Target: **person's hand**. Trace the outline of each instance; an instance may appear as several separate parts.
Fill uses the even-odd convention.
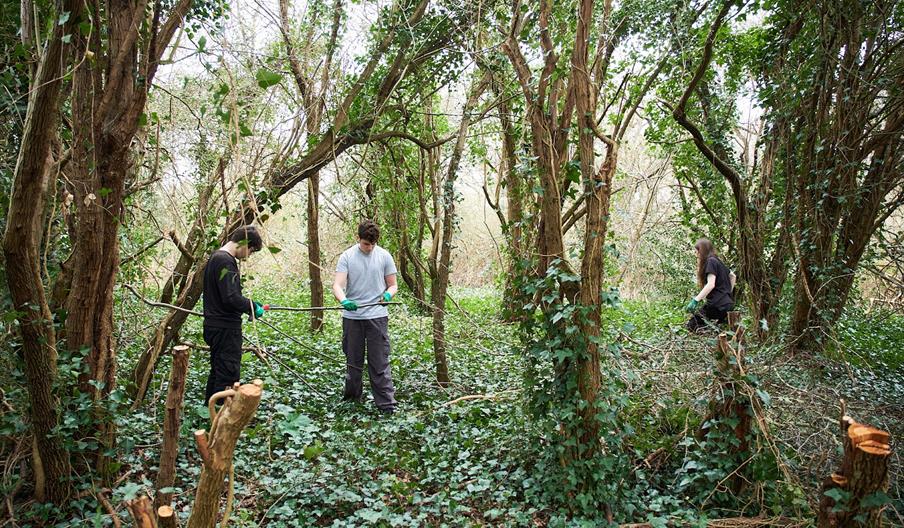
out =
[[[264,307],[259,303],[255,301],[253,302],[254,306],[254,313],[256,318],[260,318],[264,316],[265,311]]]
[[[392,294],[388,291],[385,291],[382,296],[382,302],[386,303],[390,302],[392,298]]]
[[[347,310],[350,311],[354,311],[358,309],[358,307],[356,303],[346,298],[339,303]]]
[[[697,309],[700,304],[700,301],[699,301],[694,298],[692,298],[687,305],[685,309],[687,312],[692,313]]]

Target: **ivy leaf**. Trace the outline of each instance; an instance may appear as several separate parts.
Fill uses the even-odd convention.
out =
[[[274,246],[268,246],[267,248],[270,253],[273,254],[277,254],[281,252],[282,251],[281,248]]]
[[[71,12],[69,11],[65,11],[61,13],[61,14],[58,21],[58,25],[62,26],[63,25],[67,22],[68,22],[71,16]]]
[[[122,495],[120,501],[125,501],[135,499],[142,488],[141,485],[133,482],[129,482],[116,489],[116,495]]]
[[[860,504],[861,509],[874,509],[890,503],[890,499],[884,492],[878,491],[862,498]]]
[[[833,488],[824,492],[824,495],[832,499],[837,503],[845,502],[850,498],[850,493],[840,488]]]
[[[257,71],[256,76],[255,76],[259,86],[264,89],[266,89],[279,83],[280,83],[283,77],[279,74],[263,68],[262,68]]]

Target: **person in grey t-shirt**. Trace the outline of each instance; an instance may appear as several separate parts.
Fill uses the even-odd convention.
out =
[[[344,399],[358,401],[362,399],[362,379],[365,351],[372,393],[377,407],[384,413],[393,414],[396,404],[389,360],[390,348],[388,329],[388,311],[386,306],[371,306],[359,308],[359,305],[389,302],[397,292],[397,269],[390,253],[376,244],[379,237],[379,229],[373,221],[365,220],[358,226],[358,242],[343,252],[339,259],[332,289],[335,297],[342,304],[343,330],[342,348],[346,358],[347,370],[345,378]]]

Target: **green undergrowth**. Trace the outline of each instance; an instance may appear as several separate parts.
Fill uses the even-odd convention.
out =
[[[465,313],[449,303],[447,325],[448,353],[452,384],[444,389],[434,382],[431,320],[407,304],[391,308],[390,327],[393,375],[399,404],[396,415],[385,418],[375,410],[365,378],[366,402],[359,404],[341,401],[344,371],[339,312],[328,312],[323,332],[313,337],[308,331],[308,315],[290,312],[269,312],[261,323],[244,324],[248,345],[263,347],[272,369],[248,351],[243,358],[242,380],[264,379],[265,392],[260,408],[236,450],[236,511],[233,516],[237,526],[322,526],[527,525],[540,514],[541,507],[533,505],[530,471],[538,449],[527,440],[535,437],[520,407],[521,370],[512,351],[513,330],[497,321],[498,298],[490,292],[453,292],[453,297]],[[193,351],[187,390],[187,406],[182,438],[190,438],[193,429],[207,427],[207,413],[201,403],[208,365],[206,352]],[[192,446],[185,446],[180,453],[176,509],[187,515],[201,464]],[[265,302],[289,306],[306,306],[309,302],[301,292],[257,286],[254,294]],[[153,475],[154,447],[133,450],[129,462],[144,475],[146,487]],[[200,321],[192,321],[183,337],[201,344]],[[120,434],[140,434],[148,424],[130,420]],[[485,398],[448,402],[465,395],[481,395]],[[158,369],[161,378],[169,369],[165,360]],[[157,385],[158,400],[164,399],[164,386]],[[127,431],[132,423],[140,424],[136,431]]]
[[[242,380],[264,379],[265,392],[259,410],[238,442],[235,458],[237,496],[230,526],[591,526],[569,517],[549,480],[549,440],[528,415],[524,390],[525,359],[518,347],[517,327],[500,322],[500,297],[495,290],[461,289],[451,292],[446,325],[451,386],[439,387],[434,381],[431,317],[419,313],[403,293],[403,305],[391,308],[392,367],[399,412],[387,418],[376,412],[365,380],[366,401],[360,404],[341,401],[344,372],[339,311],[328,312],[322,334],[310,335],[308,315],[295,312],[269,312],[261,322],[245,324],[246,345],[261,348],[268,364],[249,351],[242,359]],[[606,339],[620,346],[619,367],[611,371],[625,388],[623,457],[632,469],[621,483],[636,503],[614,506],[617,521],[681,522],[702,523],[708,518],[756,514],[807,516],[818,499],[817,483],[833,469],[835,440],[825,429],[841,394],[858,413],[874,413],[859,403],[871,397],[880,402],[873,416],[899,435],[893,421],[900,416],[901,378],[830,360],[816,365],[783,361],[780,347],[748,346],[749,377],[742,380],[764,406],[774,445],[752,437],[757,456],[745,471],[760,481],[737,496],[714,491],[734,467],[719,453],[731,439],[712,433],[725,425],[704,422],[711,393],[714,335],[690,336],[682,329],[686,316],[680,303],[624,301],[604,310]],[[145,404],[132,413],[120,387],[106,403],[118,424],[117,483],[106,493],[112,505],[154,490],[170,359],[162,358]],[[193,430],[210,427],[202,399],[209,365],[207,351],[191,350],[174,504],[184,523],[189,513],[202,464],[191,440]],[[851,318],[838,332],[870,357],[890,357],[904,345],[899,331],[875,320]],[[97,483],[83,474],[65,526],[110,526],[112,522],[96,499]],[[306,293],[253,280],[246,291],[265,303],[307,307]],[[148,328],[161,314],[125,292],[116,314],[135,328]],[[123,376],[131,369],[145,343],[138,332],[122,332],[118,369]],[[24,397],[22,373],[13,365],[2,373],[7,398],[19,408]],[[73,398],[64,417],[64,431],[76,429],[90,407]],[[182,340],[203,345],[201,321],[193,316],[182,332]],[[18,414],[5,414],[0,422],[6,436],[27,430]],[[17,516],[21,527],[25,518],[53,518],[52,510],[31,504]],[[891,503],[901,506],[900,470],[892,468]],[[77,376],[78,359],[62,358],[62,370]],[[779,461],[797,476],[789,481],[777,468]],[[852,383],[851,371],[874,384]],[[798,449],[799,436],[782,436],[790,432],[811,439]],[[890,362],[882,372],[901,373]],[[87,447],[68,443],[74,454]],[[710,433],[698,435],[704,424]]]

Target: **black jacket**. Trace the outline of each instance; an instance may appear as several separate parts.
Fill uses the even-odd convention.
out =
[[[253,314],[253,306],[252,301],[242,295],[242,286],[236,259],[226,251],[217,250],[210,257],[205,268],[203,289],[204,311],[204,326],[209,327],[221,328],[240,329],[242,324],[241,317],[244,313],[248,315]]]

